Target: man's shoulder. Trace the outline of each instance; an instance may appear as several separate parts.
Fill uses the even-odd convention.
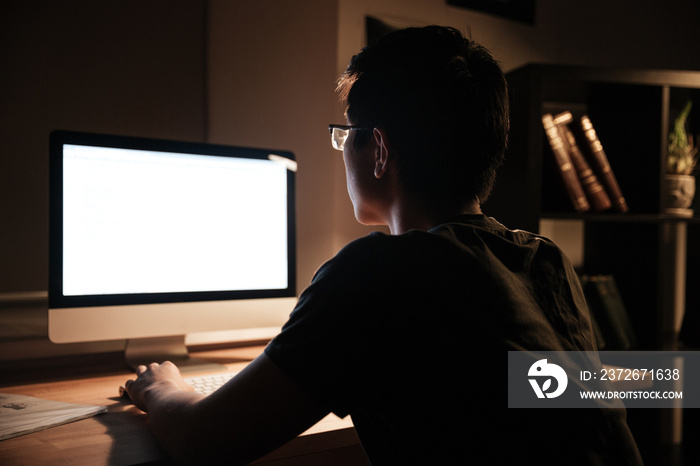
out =
[[[435,235],[447,238],[463,247],[474,247],[478,249],[495,245],[499,243],[527,249],[544,247],[558,249],[557,245],[550,239],[544,236],[525,230],[510,228],[500,223],[496,219],[482,215],[466,215],[441,223],[429,231]]]
[[[359,262],[364,261],[367,257],[371,257],[377,254],[383,254],[391,242],[391,236],[385,234],[380,232],[373,232],[368,235],[355,239],[351,241],[341,248],[329,262]]]
[[[357,260],[369,255],[376,258],[378,255],[385,256],[405,252],[407,249],[414,248],[422,244],[430,243],[434,235],[425,232],[415,231],[410,232],[398,235],[391,235],[380,232],[373,232],[363,237],[354,240],[345,245],[337,254],[336,258],[352,260]]]
[[[468,263],[478,267],[485,255],[511,261],[522,255],[531,256],[537,251],[550,251],[542,257],[558,255],[559,248],[548,238],[527,231],[508,228],[492,218],[482,215],[466,215],[447,220],[427,231],[414,230],[398,235],[389,235],[377,231],[352,241],[342,248],[321,270],[343,269],[345,272],[363,270],[368,274],[370,269],[389,267],[395,272],[402,268],[422,267],[428,260],[433,267],[438,264]]]

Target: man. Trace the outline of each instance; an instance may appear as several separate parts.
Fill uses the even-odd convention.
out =
[[[519,410],[506,408],[506,354],[508,350],[595,350],[595,345],[583,296],[573,269],[561,251],[550,241],[522,231],[511,231],[481,213],[480,205],[488,196],[504,154],[508,129],[508,104],[504,73],[486,50],[450,28],[430,27],[393,32],[355,56],[339,82],[340,95],[347,103],[348,125],[330,125],[334,147],[343,151],[349,195],[360,223],[388,225],[392,235],[375,233],[351,243],[320,268],[283,329],[260,356],[223,388],[206,398],[189,391],[173,364],[140,366],[137,380],[125,386],[136,406],[148,412],[153,430],[167,451],[177,459],[201,462],[245,463],[290,440],[330,412],[351,416],[368,458],[375,464],[622,464],[640,464],[639,455],[621,410]]]

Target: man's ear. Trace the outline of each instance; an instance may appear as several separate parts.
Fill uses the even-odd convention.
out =
[[[377,179],[381,178],[387,172],[391,153],[389,142],[385,131],[381,128],[373,128],[373,134],[376,143],[375,152],[375,163],[374,174]]]

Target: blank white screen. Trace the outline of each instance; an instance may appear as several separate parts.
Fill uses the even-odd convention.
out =
[[[287,173],[284,165],[274,161],[71,145],[64,145],[63,174],[63,292],[65,296],[137,293],[279,289],[287,288]]]

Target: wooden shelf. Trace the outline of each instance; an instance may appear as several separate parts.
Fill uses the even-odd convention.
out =
[[[584,224],[582,272],[593,274],[614,274],[644,348],[655,349],[669,342],[668,328],[662,330],[661,322],[669,322],[668,313],[672,303],[674,313],[698,313],[694,332],[700,342],[700,305],[692,304],[698,309],[680,309],[679,303],[700,303],[700,290],[685,283],[700,281],[700,268],[692,266],[700,260],[700,237],[694,233],[700,224],[700,198],[694,205],[695,216],[687,218],[664,214],[662,189],[668,136],[673,121],[687,100],[697,103],[688,120],[689,130],[698,138],[700,131],[700,72],[639,69],[622,69],[543,64],[531,64],[507,73],[511,107],[511,132],[505,163],[499,173],[492,197],[483,206],[484,212],[511,228],[539,231],[541,220],[576,220]],[[631,212],[622,215],[613,211],[576,213],[563,189],[541,121],[543,114],[567,111],[571,111],[575,118],[588,114],[598,135]]]
[[[688,120],[690,131],[700,140],[700,72],[603,68],[531,64],[507,73],[511,108],[511,132],[505,163],[498,175],[493,195],[483,206],[484,212],[511,228],[539,231],[540,220],[574,220],[583,223],[581,272],[588,274],[609,274],[614,276],[640,345],[639,350],[677,349],[679,342],[700,345],[700,232],[700,193],[693,206],[696,216],[685,218],[663,214],[662,193],[668,135],[674,120],[689,98],[696,104]],[[613,212],[576,213],[561,185],[549,143],[542,127],[542,114],[555,114],[569,110],[575,118],[588,114],[602,144],[631,212],[624,214]],[[646,413],[629,412],[638,424],[639,430],[631,423],[634,434],[653,432],[642,439],[657,445],[679,442],[681,437],[679,411],[673,410],[651,420]],[[679,332],[683,322],[684,341],[679,339]]]
[[[700,217],[682,217],[666,214],[640,214],[628,213],[624,214],[612,212],[586,213],[546,212],[542,212],[540,218],[554,220],[578,220],[588,222],[632,223],[651,223],[674,222],[680,222],[696,224],[700,224]]]

